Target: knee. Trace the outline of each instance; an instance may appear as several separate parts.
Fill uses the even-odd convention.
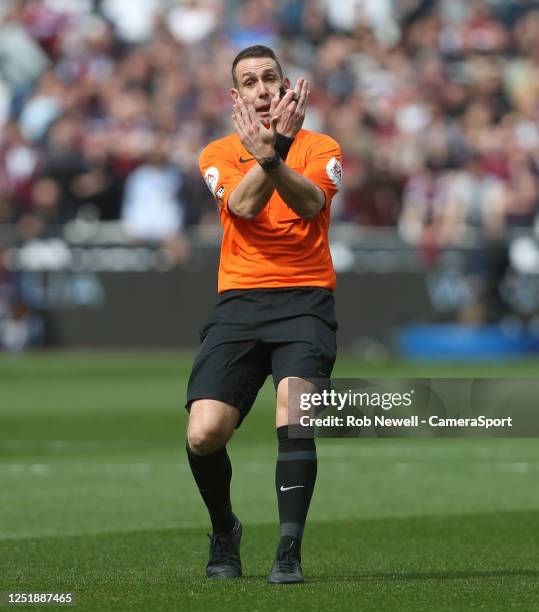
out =
[[[195,454],[202,455],[206,455],[214,452],[226,445],[230,437],[228,431],[224,428],[214,423],[190,423],[187,432],[187,441],[190,448]]]
[[[277,388],[276,409],[276,427],[288,425],[290,421],[295,421],[294,416],[290,414],[289,407],[289,382],[294,379],[290,378],[285,378],[280,381]]]
[[[212,400],[196,400],[191,406],[187,431],[187,439],[189,447],[195,454],[206,455],[214,452],[225,446],[233,434],[239,415],[236,409],[223,403]]]
[[[227,441],[221,432],[211,428],[195,427],[189,427],[187,434],[187,440],[189,447],[195,454],[204,455],[217,451],[225,445]]]
[[[277,388],[276,415],[276,427],[291,424],[298,424],[301,413],[299,405],[299,400],[302,393],[313,393],[315,389],[314,385],[310,382],[304,379],[297,377],[287,377],[280,381]]]
[[[292,378],[288,377],[290,378],[285,378],[280,381],[277,388],[277,404],[278,408],[285,409],[288,405],[288,389],[289,383]]]
[[[287,377],[280,381],[277,388],[277,406],[282,410],[287,410],[289,406],[289,397],[297,401],[301,393],[312,393],[314,389],[313,384],[299,377]]]

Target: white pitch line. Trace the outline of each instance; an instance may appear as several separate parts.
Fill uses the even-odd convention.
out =
[[[34,475],[41,476],[55,474],[80,474],[84,475],[97,474],[123,474],[127,473],[139,475],[145,475],[150,474],[153,465],[145,463],[93,463],[43,464],[7,463],[0,463],[0,474],[7,475]]]
[[[526,474],[539,471],[539,462],[499,462],[486,461],[482,462],[471,462],[466,464],[465,468],[475,471],[486,472],[497,472],[519,474]],[[395,470],[400,473],[407,473],[420,470],[429,471],[432,467],[432,463],[428,462],[399,462],[394,464]]]
[[[50,440],[38,441],[32,440],[0,440],[0,451],[12,452],[27,451],[39,451],[43,450],[55,452],[63,452],[83,450],[94,450],[105,447],[103,445],[93,441],[82,441]]]
[[[121,474],[128,474],[144,476],[160,472],[172,472],[176,474],[186,474],[189,470],[189,466],[185,463],[180,461],[176,463],[158,463],[154,464],[137,462],[133,463],[103,463],[99,462],[73,463],[10,463],[0,462],[0,475],[7,476],[44,476],[64,474],[69,475],[75,474],[79,475],[106,474],[110,475]],[[539,462],[500,462],[483,461],[468,463],[462,467],[469,471],[519,474],[524,475],[539,472]],[[393,464],[393,469],[398,473],[403,474],[421,471],[428,471],[432,469],[432,462],[397,462]],[[243,464],[240,469],[247,472],[257,472],[261,469],[268,467],[268,462],[251,461]],[[349,463],[329,460],[328,464],[345,469],[349,468]]]
[[[481,470],[486,471],[494,471],[518,474],[527,474],[533,472],[539,471],[539,462],[487,462],[489,463],[479,464]]]

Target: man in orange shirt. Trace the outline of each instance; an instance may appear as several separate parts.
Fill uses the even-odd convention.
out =
[[[314,440],[289,437],[288,388],[289,379],[330,378],[336,355],[334,298],[335,277],[328,240],[331,201],[342,180],[340,147],[331,137],[301,129],[309,95],[309,84],[301,78],[292,90],[272,49],[257,44],[239,53],[232,66],[234,108],[232,119],[237,132],[207,145],[200,157],[200,169],[219,207],[223,232],[218,285],[219,299],[200,333],[202,345],[193,365],[188,387],[186,408],[189,412],[187,453],[192,472],[210,515],[212,529],[207,576],[213,578],[241,577],[240,546],[242,524],[232,511],[230,496],[231,465],[225,446],[250,410],[265,379],[271,372],[276,390],[276,425],[279,448],[276,472],[276,484],[281,532],[276,557],[268,579],[270,583],[303,583],[301,564],[301,540],[316,477],[317,464]]]

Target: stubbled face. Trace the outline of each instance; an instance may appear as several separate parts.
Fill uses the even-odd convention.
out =
[[[239,61],[235,70],[238,87],[231,90],[232,99],[236,99],[239,95],[246,101],[253,104],[257,113],[261,118],[265,118],[269,117],[269,109],[271,101],[275,94],[279,92],[279,89],[282,83],[286,89],[291,85],[288,79],[281,80],[277,66],[274,60],[271,58],[260,57],[262,58],[246,58]]]

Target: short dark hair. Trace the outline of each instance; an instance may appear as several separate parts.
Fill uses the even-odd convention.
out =
[[[249,58],[261,58],[268,57],[274,60],[277,66],[279,76],[282,80],[283,76],[282,68],[274,51],[269,47],[262,45],[254,45],[244,49],[238,53],[233,62],[232,67],[232,77],[235,88],[238,86],[238,82],[235,70],[237,65],[242,59]]]

